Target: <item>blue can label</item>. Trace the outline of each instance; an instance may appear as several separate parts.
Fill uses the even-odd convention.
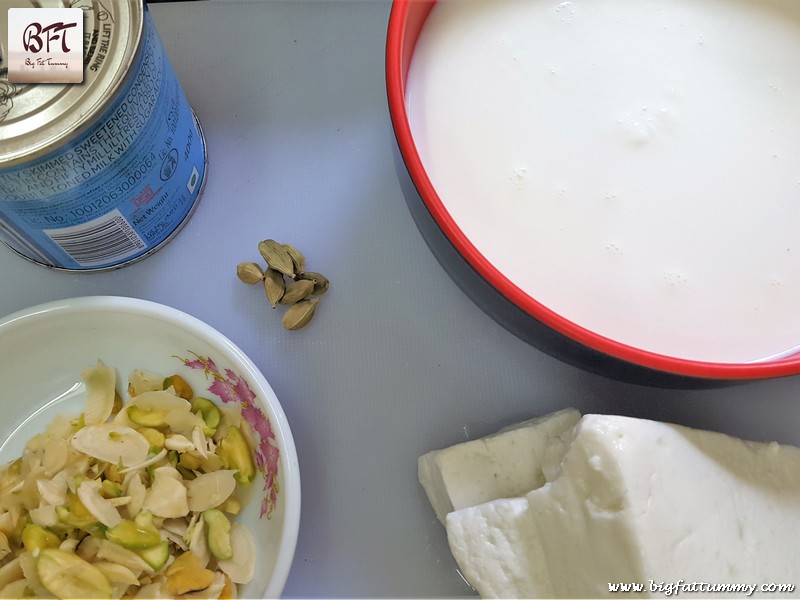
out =
[[[142,40],[129,77],[116,99],[96,120],[94,124],[69,143],[45,155],[13,168],[0,169],[0,239],[24,256],[47,265],[69,269],[98,269],[122,265],[148,252],[169,238],[188,217],[198,199],[206,168],[204,140],[149,15],[145,12]]]

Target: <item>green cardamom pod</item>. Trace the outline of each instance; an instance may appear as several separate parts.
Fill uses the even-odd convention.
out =
[[[294,266],[294,262],[284,246],[272,239],[261,241],[258,245],[259,252],[267,263],[269,267],[292,278],[295,278]]]
[[[266,296],[272,307],[274,309],[284,295],[286,287],[283,274],[271,268],[268,268],[265,274],[264,281],[264,285]]]
[[[309,280],[301,280],[290,283],[287,287],[280,301],[283,304],[294,304],[304,299],[311,294],[314,288],[314,282]]]
[[[283,244],[283,246],[291,258],[294,266],[294,273],[298,274],[302,273],[305,269],[306,265],[306,260],[304,254],[297,249],[293,246],[289,244]]]
[[[319,273],[313,272],[303,272],[297,276],[297,280],[309,280],[314,282],[314,290],[312,291],[312,295],[322,295],[329,289],[329,280]]]
[[[253,262],[242,262],[237,265],[237,277],[243,282],[247,284],[254,284],[264,280],[264,273],[260,266]]]
[[[289,307],[284,315],[282,323],[287,330],[297,330],[307,325],[312,320],[319,299],[305,299]]]

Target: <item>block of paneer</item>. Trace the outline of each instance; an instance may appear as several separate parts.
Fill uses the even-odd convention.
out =
[[[585,415],[575,427],[571,442],[563,450],[559,468],[551,472],[547,482],[523,496],[491,501],[450,512],[446,519],[448,542],[462,574],[484,598],[529,598],[594,597],[610,596],[608,582],[645,582],[644,596],[650,594],[650,580],[653,584],[687,581],[738,583],[771,582],[800,584],[800,548],[795,539],[800,526],[800,448],[772,443],[754,443],[721,434],[654,421],[607,415]]]
[[[499,498],[519,496],[542,485],[546,481],[545,472],[553,463],[550,456],[560,459],[571,431],[580,418],[580,412],[570,408],[505,428],[491,435],[430,452],[420,457],[418,463],[418,477],[441,523],[448,512]]]

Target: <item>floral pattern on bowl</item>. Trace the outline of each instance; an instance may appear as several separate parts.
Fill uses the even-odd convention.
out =
[[[235,519],[252,532],[259,562],[252,581],[238,589],[239,598],[280,598],[293,562],[300,522],[301,492],[297,453],[289,423],[274,391],[253,361],[229,339],[202,320],[171,307],[141,299],[112,296],[86,296],[33,306],[0,319],[0,412],[0,440],[5,440],[0,451],[0,458],[11,460],[21,454],[28,440],[45,429],[54,416],[77,414],[84,410],[86,398],[78,374],[100,359],[123,375],[139,369],[166,376],[180,374],[195,392],[226,408],[241,408],[246,420],[253,460],[261,467],[249,491],[257,496],[242,495],[242,507]]]
[[[246,381],[231,369],[225,369],[222,373],[211,357],[205,357],[189,351],[195,358],[185,358],[176,356],[186,367],[196,370],[203,370],[207,381],[210,377],[212,381],[207,390],[221,399],[223,403],[240,403],[242,416],[259,439],[258,447],[254,451],[254,461],[257,468],[264,478],[264,496],[261,502],[260,516],[270,518],[276,505],[279,490],[278,477],[278,468],[280,453],[270,420],[255,403],[256,396]]]

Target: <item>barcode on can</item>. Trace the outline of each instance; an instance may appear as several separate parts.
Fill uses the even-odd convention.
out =
[[[56,229],[43,230],[45,234],[80,265],[84,267],[101,266],[125,259],[145,249],[146,245],[120,211],[116,209],[98,218],[80,225]]]

